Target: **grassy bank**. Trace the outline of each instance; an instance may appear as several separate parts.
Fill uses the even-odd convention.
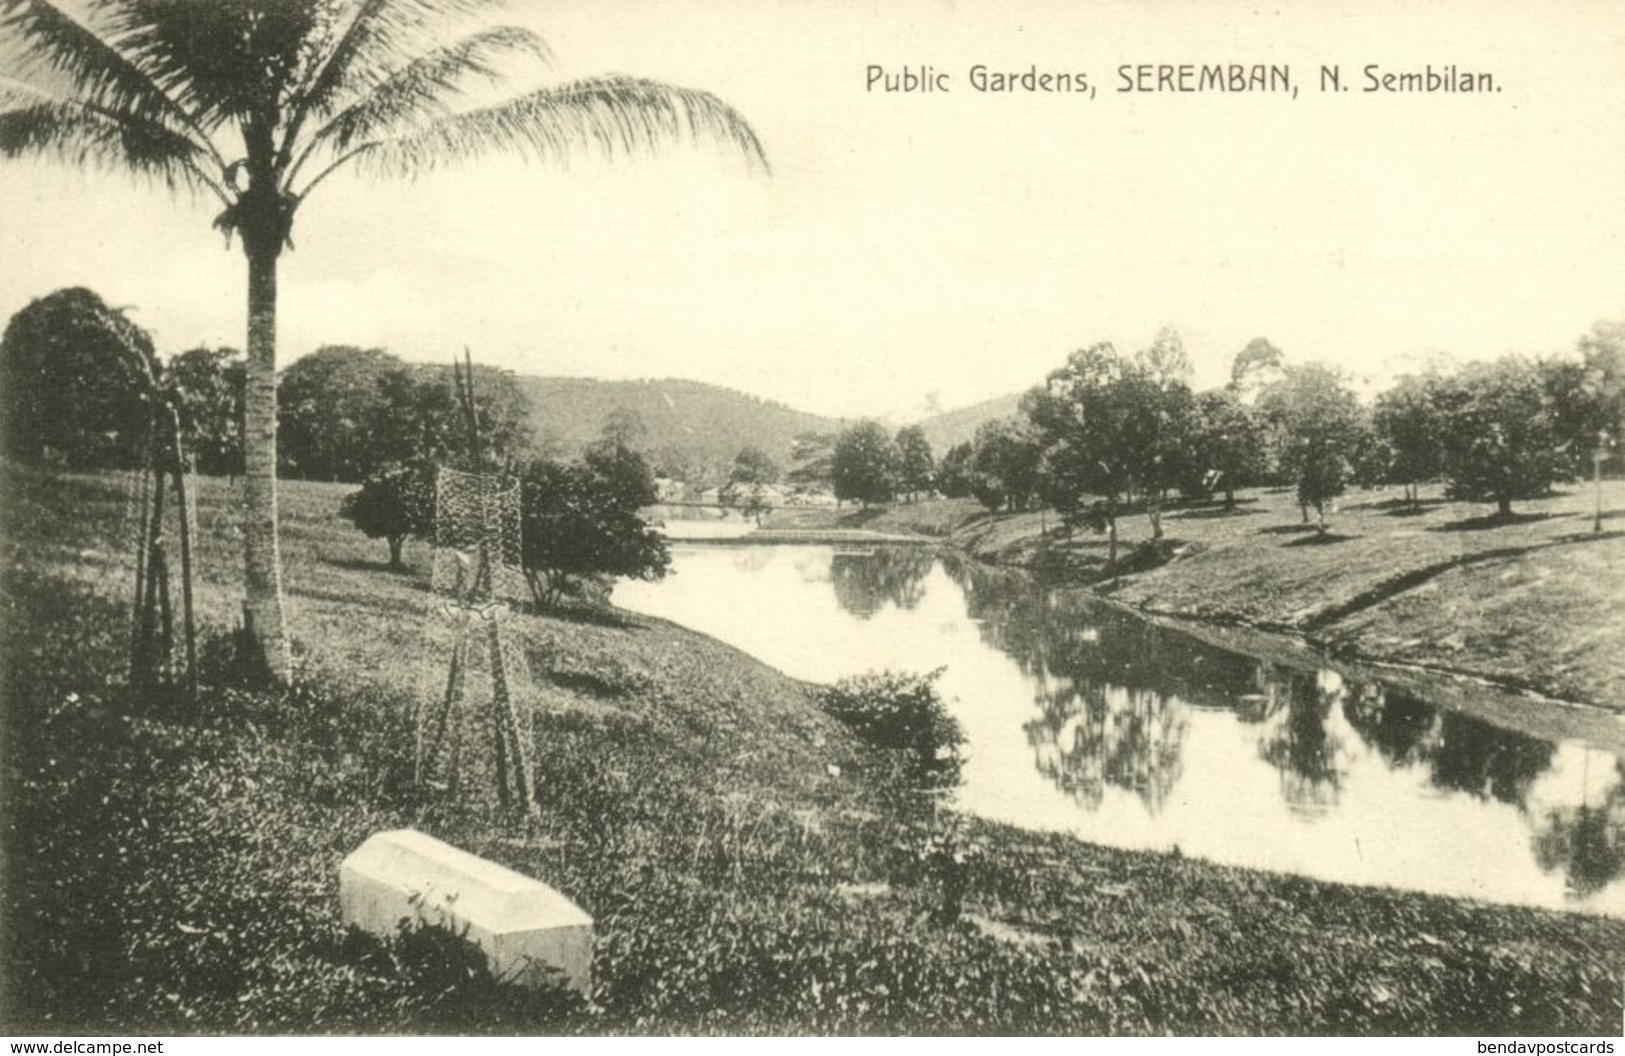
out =
[[[830,524],[936,535],[988,561],[1053,569],[1147,612],[1300,633],[1346,655],[1474,675],[1577,702],[1625,710],[1625,495],[1625,481],[1603,483],[1604,533],[1592,533],[1596,493],[1581,485],[1552,497],[1518,503],[1512,521],[1496,520],[1493,507],[1444,501],[1439,488],[1424,488],[1419,511],[1404,503],[1398,488],[1363,491],[1346,496],[1323,537],[1304,523],[1290,492],[1245,491],[1232,509],[1210,503],[1169,510],[1164,531],[1173,558],[1160,566],[1107,578],[1105,539],[1081,531],[1068,540],[1051,513],[990,514],[971,500],[942,500],[861,511],[825,511]],[[1147,518],[1135,514],[1120,520],[1120,551],[1128,562],[1150,535]],[[798,524],[812,527],[817,515],[805,514]]]
[[[237,551],[228,485],[205,480],[200,505],[206,687],[199,709],[132,695],[122,686],[134,515],[120,479],[5,470],[4,511],[4,1027],[8,1032],[517,1031],[531,1032],[1612,1033],[1619,1026],[1625,922],[1330,884],[1216,866],[1171,855],[1120,852],[945,815],[898,787],[894,762],[867,749],[816,708],[809,689],[720,644],[660,621],[619,613],[515,614],[508,625],[530,671],[523,697],[535,709],[540,815],[529,821],[500,813],[472,753],[457,795],[412,788],[413,709],[443,683],[451,630],[427,589],[424,552],[408,553],[410,573],[388,573],[383,543],[366,540],[333,517],[344,488],[292,483],[283,494],[286,572],[300,673],[298,689],[277,695],[236,687],[221,659],[236,603]],[[373,830],[411,825],[554,884],[596,917],[595,988],[590,1003],[536,999],[443,968],[411,942],[379,949],[346,937],[336,917],[336,865]]]

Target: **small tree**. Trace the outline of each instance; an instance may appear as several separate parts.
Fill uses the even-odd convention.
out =
[[[896,435],[898,488],[911,501],[933,487],[935,474],[935,461],[931,446],[922,428],[918,424],[902,428]]]
[[[1352,474],[1352,459],[1365,424],[1357,400],[1336,369],[1313,363],[1288,369],[1284,379],[1261,393],[1259,407],[1276,434],[1281,470],[1294,484],[1300,506],[1315,509],[1317,532],[1325,535],[1327,504],[1344,492]]]
[[[595,487],[605,503],[613,508],[634,511],[656,503],[659,497],[653,467],[640,452],[622,443],[609,432],[605,437],[589,446],[583,456],[583,463],[595,479]]]
[[[951,446],[937,467],[936,479],[937,491],[946,498],[961,498],[972,494],[972,463],[974,450],[971,443],[967,441]]]
[[[1511,516],[1513,500],[1544,495],[1555,481],[1571,478],[1574,466],[1561,449],[1549,406],[1543,377],[1537,365],[1515,356],[1489,364],[1475,364],[1436,385],[1434,401],[1439,417],[1444,472],[1450,496],[1471,501],[1494,501],[1501,516]]]
[[[1386,480],[1404,485],[1407,498],[1414,510],[1419,504],[1418,483],[1436,478],[1441,470],[1441,440],[1432,389],[1439,379],[1405,375],[1390,389],[1377,397],[1372,415],[1372,424],[1376,435],[1386,446],[1388,457]]]
[[[435,466],[427,461],[408,464],[390,463],[376,470],[364,481],[360,490],[345,497],[339,513],[370,538],[383,538],[388,542],[391,569],[403,568],[402,554],[405,541],[410,536],[426,537],[433,529],[435,494]]]
[[[1060,516],[1069,540],[1078,526],[1109,528],[1111,536],[1110,550],[1111,560],[1115,560],[1115,519],[1109,526],[1101,519],[1105,510],[1091,494],[1091,489],[1097,485],[1099,468],[1075,445],[1056,441],[1045,448],[1040,458],[1038,495],[1040,499]]]
[[[832,479],[836,498],[842,500],[855,500],[863,504],[890,502],[895,497],[897,456],[896,445],[884,428],[874,421],[864,420],[842,431],[835,444],[832,465]]]
[[[243,421],[246,366],[242,354],[235,349],[199,347],[177,355],[168,364],[164,372],[165,381],[177,398],[186,448],[196,456],[198,469],[204,473],[236,476],[243,472]]]
[[[1162,506],[1166,493],[1187,471],[1185,456],[1190,450],[1189,434],[1195,422],[1194,400],[1187,381],[1192,369],[1177,331],[1164,326],[1151,346],[1137,353],[1132,364],[1118,379],[1113,396],[1122,406],[1118,457],[1127,461],[1133,481],[1143,495],[1153,539],[1163,538]]]
[[[662,579],[671,560],[664,537],[638,514],[646,494],[629,458],[604,454],[626,450],[613,446],[596,459],[573,464],[540,458],[529,463],[522,477],[522,562],[535,604],[544,608],[555,606],[564,594],[583,595],[592,582],[607,577],[628,577],[649,580]]]
[[[1226,507],[1234,506],[1235,489],[1260,483],[1264,475],[1267,461],[1263,429],[1256,416],[1232,389],[1224,388],[1201,393],[1195,399],[1192,424],[1187,439],[1189,451],[1185,459],[1187,475],[1197,473],[1200,479],[1187,482],[1187,490],[1199,490],[1205,494],[1216,490],[1224,493]]]
[[[792,467],[785,477],[786,483],[795,488],[811,490],[833,489],[833,454],[837,438],[835,434],[810,431],[799,434],[793,438],[791,446]]]
[[[1625,321],[1606,321],[1595,324],[1591,332],[1580,339],[1579,346],[1585,375],[1583,385],[1595,414],[1598,434],[1605,433],[1616,441],[1625,436]]]
[[[748,445],[737,454],[731,469],[728,484],[722,489],[721,500],[724,505],[740,509],[743,515],[754,519],[759,527],[763,517],[773,509],[771,487],[778,481],[780,471],[777,462],[760,448]]]
[[[1039,492],[1039,466],[1042,450],[1038,438],[1021,418],[1012,416],[983,422],[976,432],[971,463],[971,492],[989,510],[1005,509],[1013,512],[1028,508]]]

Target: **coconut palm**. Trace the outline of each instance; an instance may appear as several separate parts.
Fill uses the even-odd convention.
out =
[[[685,139],[709,139],[739,150],[753,163],[765,165],[757,137],[738,112],[708,93],[617,75],[541,87],[493,100],[519,62],[546,64],[545,42],[527,29],[473,23],[489,0],[78,0],[0,0],[0,156],[44,155],[77,165],[121,169],[218,200],[223,209],[214,224],[239,240],[248,262],[247,387],[245,406],[245,621],[272,676],[287,679],[289,656],[283,617],[276,527],[275,408],[277,269],[301,203],[334,172],[346,168],[378,175],[408,175],[484,153],[507,152],[545,161],[583,150],[617,157]]]

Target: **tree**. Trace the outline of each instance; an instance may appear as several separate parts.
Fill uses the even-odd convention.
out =
[[[435,484],[436,467],[431,463],[420,461],[408,464],[389,463],[375,470],[363,483],[362,488],[346,497],[339,513],[370,538],[384,538],[390,547],[390,568],[401,569],[404,541],[410,536],[427,536],[433,529],[436,493]]]
[[[753,517],[760,527],[762,517],[773,509],[771,488],[779,479],[780,471],[777,463],[770,455],[753,445],[747,445],[737,454],[730,472],[728,482],[722,490],[721,499],[724,505],[739,508],[744,516]]]
[[[936,480],[937,490],[946,498],[961,498],[971,494],[971,466],[974,449],[970,441],[965,441],[950,447],[937,467]]]
[[[155,355],[151,338],[121,311],[107,306],[97,294],[85,288],[68,288],[35,300],[13,315],[0,342],[0,422],[6,452],[31,463],[57,457],[73,467],[130,466],[140,461],[139,448],[149,428],[152,402],[157,396]]]
[[[1164,326],[1151,346],[1138,352],[1131,368],[1119,377],[1117,398],[1125,404],[1125,413],[1120,420],[1129,434],[1120,437],[1121,456],[1129,461],[1131,472],[1144,496],[1153,539],[1162,539],[1162,505],[1167,489],[1175,485],[1185,468],[1181,456],[1189,450],[1188,433],[1194,422],[1194,402],[1187,380],[1192,370],[1177,331]]]
[[[1555,481],[1572,478],[1574,466],[1561,449],[1548,403],[1544,377],[1537,365],[1515,356],[1489,364],[1472,364],[1435,386],[1433,402],[1438,414],[1447,491],[1452,498],[1495,502],[1500,516],[1511,516],[1513,500],[1544,495]]]
[[[601,462],[597,468],[586,462],[569,463],[537,458],[527,466],[522,476],[522,564],[536,605],[551,608],[566,594],[581,594],[596,578],[621,576],[650,580],[663,578],[671,558],[664,537],[639,517],[635,491],[626,480],[612,480],[604,474],[625,468],[627,462]]]
[[[1022,408],[1035,430],[1044,454],[1046,496],[1069,524],[1085,523],[1108,534],[1108,565],[1115,567],[1118,514],[1136,483],[1135,474],[1143,456],[1131,448],[1146,443],[1143,417],[1138,417],[1124,391],[1133,383],[1134,367],[1120,356],[1110,342],[1103,342],[1072,352],[1064,366],[1050,373],[1044,386],[1031,390],[1023,399]]]
[[[1598,432],[1607,432],[1616,444],[1625,436],[1625,321],[1604,321],[1596,323],[1591,332],[1581,338],[1579,344],[1585,376],[1585,389],[1592,397],[1596,411]]]
[[[1394,386],[1377,397],[1372,415],[1373,430],[1385,445],[1388,453],[1386,480],[1403,484],[1413,509],[1418,505],[1418,483],[1436,478],[1441,468],[1439,429],[1431,391],[1438,379],[1421,376],[1408,375],[1400,378]]]
[[[245,364],[241,353],[235,349],[198,347],[182,353],[170,360],[164,371],[164,381],[177,399],[183,437],[201,472],[234,476],[243,473],[243,441],[242,434]]]
[[[1275,431],[1281,470],[1294,484],[1300,506],[1315,509],[1317,532],[1326,534],[1325,506],[1344,491],[1352,475],[1352,455],[1360,441],[1364,421],[1357,400],[1336,369],[1312,363],[1287,369],[1284,379],[1264,391],[1259,398],[1259,410]]]
[[[1013,416],[988,421],[979,426],[974,437],[971,465],[971,489],[977,500],[990,510],[1006,509],[1013,512],[1028,508],[1038,493],[1041,449],[1037,439],[1020,418]]]
[[[1266,388],[1284,379],[1285,369],[1284,354],[1264,337],[1252,339],[1236,356],[1233,362],[1229,386],[1244,404],[1253,404]]]
[[[278,262],[289,245],[297,210],[332,173],[348,166],[373,175],[409,174],[496,150],[549,161],[586,149],[614,157],[642,151],[676,139],[702,137],[735,145],[748,159],[766,164],[759,141],[741,116],[711,94],[615,75],[544,87],[494,102],[491,87],[516,59],[545,59],[546,47],[534,33],[514,27],[489,27],[448,42],[449,23],[469,5],[412,0],[239,0],[229,3],[104,0],[82,20],[50,0],[6,0],[0,10],[0,44],[17,56],[0,95],[0,156],[47,155],[76,165],[99,164],[212,196],[223,207],[214,226],[239,238],[248,264],[244,536],[246,580],[245,625],[272,679],[286,682],[292,665],[283,613],[276,499],[276,326]]]
[[[755,485],[771,485],[777,483],[780,473],[778,463],[768,454],[760,448],[753,445],[748,445],[740,449],[734,460],[729,479],[731,483]]]
[[[1625,432],[1625,322],[1599,322],[1578,342],[1579,360],[1552,358],[1541,363],[1554,430],[1561,448],[1567,453],[1577,473],[1591,472],[1593,457],[1602,460]]]
[[[372,461],[427,459],[442,463],[459,463],[471,468],[467,425],[463,410],[455,398],[451,368],[440,364],[399,364],[382,372],[377,379],[375,393],[364,412],[367,422],[369,457]],[[530,400],[511,372],[476,364],[473,370],[474,401],[479,425],[483,469],[498,469],[528,453],[532,440]]]
[[[1350,464],[1350,481],[1362,487],[1373,487],[1386,482],[1390,479],[1394,455],[1387,441],[1377,433],[1369,407],[1360,406],[1359,418],[1348,460]]]
[[[361,481],[386,460],[405,456],[405,451],[389,451],[381,443],[375,426],[385,417],[382,384],[387,375],[407,369],[398,358],[382,349],[363,349],[351,346],[324,346],[292,363],[283,373],[278,386],[278,466],[282,476],[353,483]]]
[[[871,420],[865,420],[843,430],[836,440],[832,461],[832,482],[837,500],[855,500],[865,505],[892,501],[895,494],[897,454],[895,443],[882,426]]]
[[[833,489],[833,467],[835,443],[837,438],[835,434],[810,431],[796,435],[792,440],[791,457],[794,464],[785,477],[786,483],[795,488],[806,490]]]
[[[658,493],[653,468],[643,454],[623,443],[623,435],[611,421],[606,425],[603,437],[587,447],[583,455],[583,463],[594,474],[606,500],[611,506],[635,511],[658,502]]]
[[[1226,506],[1234,506],[1234,490],[1261,482],[1266,471],[1267,459],[1263,429],[1257,417],[1232,389],[1224,388],[1204,392],[1195,396],[1192,422],[1187,438],[1189,450],[1185,460],[1187,474],[1193,470],[1201,474],[1197,484],[1203,494],[1218,490],[1224,491]]]
[[[607,441],[632,450],[640,450],[647,441],[649,429],[641,416],[636,411],[618,404],[608,413],[601,431],[602,438]]]
[[[1063,442],[1053,442],[1043,447],[1038,466],[1038,498],[1059,515],[1069,539],[1078,526],[1099,526],[1112,532],[1111,559],[1115,561],[1115,524],[1108,525],[1100,519],[1106,511],[1090,493],[1097,483],[1098,464],[1076,445]]]
[[[1039,434],[1045,459],[1046,497],[1072,526],[1085,510],[1111,534],[1114,553],[1118,506],[1137,492],[1144,500],[1154,539],[1162,538],[1161,508],[1164,494],[1182,476],[1194,414],[1193,397],[1186,381],[1190,367],[1177,332],[1165,327],[1150,346],[1126,361],[1108,342],[1072,353],[1066,365],[1050,374],[1045,386],[1028,392],[1022,407]],[[1084,501],[1087,492],[1102,500],[1098,506]]]
[[[934,481],[934,458],[931,446],[921,426],[913,425],[902,428],[896,435],[898,489],[906,495],[910,501],[932,488]]]

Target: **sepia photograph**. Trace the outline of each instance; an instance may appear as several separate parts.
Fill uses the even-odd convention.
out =
[[[420,1039],[931,1036],[1158,1038],[1391,1037],[1465,1053],[1612,1053],[1625,1027],[1625,14],[1613,0],[1350,0],[1262,5],[1236,0],[0,0],[0,1031],[14,1052],[164,1054],[197,1039],[353,1039],[370,1051]]]

